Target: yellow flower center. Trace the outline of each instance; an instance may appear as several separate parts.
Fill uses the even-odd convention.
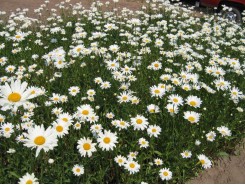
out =
[[[8,127],[6,128],[5,129],[6,132],[10,131],[10,128]]]
[[[175,99],[174,97],[173,102],[178,103],[178,99],[176,97]]]
[[[135,168],[135,164],[134,163],[130,163],[129,167],[130,165],[130,168]]]
[[[16,35],[15,37],[16,39],[20,39],[22,37],[20,35]]]
[[[158,64],[154,64],[154,67],[158,68],[160,66]]]
[[[59,126],[56,127],[56,131],[58,132],[62,132],[63,131],[63,127],[59,125]]]
[[[8,100],[11,102],[16,102],[20,101],[21,97],[22,96],[18,93],[12,93],[8,96]]]
[[[164,171],[166,172],[163,172],[164,177],[165,176],[168,176],[169,175],[168,172]]]
[[[45,143],[46,139],[42,136],[39,136],[35,138],[34,143],[37,145],[43,145]]]
[[[33,90],[32,89],[31,94],[36,94],[35,90]]]
[[[224,136],[226,133],[225,131],[221,131],[221,132]]]
[[[142,119],[137,119],[136,122],[138,124],[142,124],[143,123]]]
[[[91,149],[91,145],[89,143],[85,143],[83,146],[84,150],[90,150]]]
[[[170,108],[169,111],[172,113],[174,113],[174,109]]]
[[[68,122],[68,119],[66,118],[61,119],[65,122]]]
[[[201,164],[204,165],[205,164],[205,160],[200,160]]]
[[[0,122],[3,122],[4,119],[2,118],[0,118]]]
[[[196,119],[192,116],[191,116],[187,119],[191,122],[194,122],[195,120]]]
[[[151,110],[148,112],[153,113],[156,111],[154,109],[149,109]]]
[[[194,101],[191,101],[190,104],[190,105],[194,107],[198,104]]]
[[[126,123],[122,121],[121,120],[120,125],[124,126],[125,124]]]
[[[80,52],[81,50],[81,48],[77,48],[77,52]]]
[[[30,180],[26,181],[26,184],[33,184],[33,181],[29,179]]]
[[[125,95],[122,99],[124,100],[124,101],[128,99]]]
[[[84,115],[88,115],[89,113],[89,111],[87,110],[83,110],[82,113]]]
[[[152,132],[156,132],[157,131],[154,127],[152,130]]]
[[[153,92],[155,92],[155,94],[159,94],[161,92],[157,89]]]
[[[109,144],[111,140],[109,137],[106,137],[103,139],[104,143]]]
[[[82,171],[78,168],[76,170],[76,172],[80,173],[78,172]]]

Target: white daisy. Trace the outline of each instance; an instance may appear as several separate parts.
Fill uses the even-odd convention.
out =
[[[39,184],[38,180],[35,176],[33,172],[32,174],[27,173],[22,177],[20,178],[18,183],[21,184]]]
[[[30,90],[26,90],[28,84],[25,82],[21,83],[21,81],[19,80],[14,81],[12,80],[10,85],[7,83],[6,82],[4,86],[0,86],[0,97],[3,97],[1,98],[0,99],[0,106],[2,106],[2,110],[7,110],[12,108],[15,112],[16,111],[18,107],[23,105],[24,103],[28,102],[28,100],[33,98],[37,96],[37,94],[31,94],[31,92]]]
[[[190,105],[191,106],[196,108],[200,108],[201,103],[202,103],[201,99],[196,96],[188,96],[186,100],[186,104]]]
[[[231,132],[227,127],[223,126],[219,127],[217,127],[217,129],[222,136],[222,137],[227,136],[231,136]]]
[[[142,130],[146,129],[149,123],[148,124],[148,119],[143,116],[139,115],[135,116],[137,117],[131,118],[131,123],[133,126],[135,131],[136,130]]]
[[[182,152],[181,155],[183,158],[191,158],[192,154],[190,151],[186,150]]]
[[[76,164],[75,166],[74,164],[74,167],[72,169],[74,175],[76,176],[80,176],[80,175],[84,174],[84,167],[81,165]]]
[[[97,151],[96,150],[95,145],[96,147],[96,143],[92,143],[92,140],[89,138],[84,138],[86,137],[82,138],[79,141],[78,139],[78,144],[77,148],[79,151],[82,157],[86,157],[84,156],[88,155],[88,157],[91,157],[93,152]]]
[[[107,150],[105,151],[113,150],[114,146],[115,148],[116,146],[115,144],[119,142],[117,140],[118,138],[116,133],[112,133],[109,131],[105,130],[104,133],[102,132],[99,133],[98,136],[97,142],[99,143],[99,147],[103,149],[101,150]]]
[[[149,142],[144,138],[140,138],[138,142],[140,146],[140,148],[145,148],[149,147]]]
[[[172,179],[172,172],[168,169],[170,168],[164,168],[160,170],[159,174],[161,179],[163,180],[167,180],[167,181],[171,179]]]
[[[181,96],[174,94],[172,96],[171,94],[168,98],[168,102],[178,106],[181,105],[183,105],[183,98]]]
[[[50,150],[53,150],[57,145],[57,141],[58,143],[56,132],[52,129],[54,128],[49,127],[45,130],[44,126],[42,124],[41,126],[35,125],[32,129],[32,127],[28,129],[28,134],[26,134],[26,139],[23,140],[24,144],[24,146],[31,148],[36,148],[36,157],[37,157],[42,149],[46,152]]]
[[[157,158],[155,159],[154,160],[155,165],[159,166],[163,164],[163,161],[161,159]]]
[[[210,131],[210,132],[206,134],[206,136],[207,140],[213,142],[215,140],[216,134],[214,131]]]
[[[208,169],[206,168],[211,168],[212,164],[211,161],[204,155],[202,154],[197,156],[199,160],[199,161],[201,164],[203,168]]]
[[[166,108],[170,114],[177,114],[179,111],[179,109],[177,105],[171,104],[167,104]]]
[[[126,158],[120,155],[119,155],[115,157],[114,160],[119,166],[123,166],[125,164],[126,160]]]
[[[191,123],[198,123],[198,122],[200,118],[200,114],[193,111],[186,111],[188,112],[184,112],[184,118],[186,119]]]
[[[130,174],[134,174],[138,172],[139,172],[140,168],[140,164],[136,163],[138,162],[132,161],[126,161],[124,165],[125,169],[127,169],[128,170]]]
[[[150,137],[155,136],[153,137],[158,137],[158,136],[161,132],[161,128],[159,126],[155,125],[150,125],[147,130],[147,132]]]

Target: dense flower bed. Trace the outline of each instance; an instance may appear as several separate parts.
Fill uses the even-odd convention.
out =
[[[79,4],[69,7],[68,1],[58,5],[62,10],[60,17],[54,12],[46,19],[37,21],[24,16],[26,11],[21,11],[9,17],[6,23],[2,18],[0,29],[0,119],[1,126],[0,145],[1,156],[0,163],[0,183],[144,183],[181,183],[193,176],[202,168],[207,169],[213,165],[213,157],[226,154],[237,139],[241,138],[244,131],[244,75],[245,31],[244,26],[232,23],[213,16],[193,17],[191,10],[171,5],[167,2],[150,2],[140,11],[133,12],[127,9],[120,11],[101,11],[102,2],[94,2],[90,9],[86,10]],[[42,15],[45,11],[45,7],[35,11]]]

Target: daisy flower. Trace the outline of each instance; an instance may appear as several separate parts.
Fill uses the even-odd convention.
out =
[[[80,130],[81,128],[81,123],[77,122],[74,124],[73,123],[73,128],[76,130]]]
[[[69,129],[67,124],[63,122],[58,122],[60,123],[54,122],[53,123],[53,127],[57,135],[57,137],[58,137],[62,138],[63,136],[68,134]]]
[[[161,129],[159,126],[155,125],[150,125],[147,130],[147,132],[150,137],[155,136],[153,137],[158,137],[159,133],[160,135]]]
[[[26,35],[25,33],[21,32],[17,32],[14,37],[12,37],[13,40],[18,42],[24,40],[24,39]]]
[[[7,110],[12,108],[15,112],[18,108],[18,107],[23,105],[23,104],[28,102],[28,100],[29,100],[37,96],[38,95],[35,95],[31,94],[30,90],[26,90],[28,84],[25,82],[21,83],[21,81],[19,80],[14,81],[12,80],[10,85],[7,83],[6,82],[4,86],[0,86],[0,97],[3,97],[1,98],[0,99],[0,106],[2,106],[2,110]]]
[[[177,105],[171,104],[167,104],[166,108],[170,114],[177,114],[179,111],[179,109]]]
[[[77,112],[78,116],[82,118],[86,119],[90,116],[94,114],[94,110],[93,109],[90,105],[86,104],[85,105],[81,105],[81,106],[76,109],[78,109]]]
[[[119,166],[123,166],[126,161],[127,161],[126,158],[120,155],[119,155],[115,157],[114,160]]]
[[[87,95],[90,96],[94,96],[96,94],[95,90],[91,89],[90,88],[87,92]]]
[[[73,123],[72,116],[67,113],[63,113],[59,114],[57,121],[59,123],[63,123],[68,126],[69,126]]]
[[[61,102],[61,96],[58,94],[52,93],[52,97],[49,98],[49,100],[56,104]]]
[[[96,150],[95,145],[96,147],[96,143],[92,143],[92,140],[89,138],[84,138],[86,137],[82,138],[79,141],[78,139],[78,144],[77,148],[79,151],[82,157],[86,157],[84,156],[88,155],[88,157],[91,157],[93,152],[97,151]]]
[[[130,152],[128,156],[127,156],[129,160],[136,159],[136,157],[138,154],[138,152]]]
[[[231,132],[227,127],[223,126],[219,127],[217,127],[217,129],[222,136],[223,137],[227,136],[231,136]]]
[[[36,148],[36,157],[37,157],[42,149],[46,152],[50,150],[53,150],[57,145],[58,140],[57,139],[57,135],[53,128],[49,127],[45,130],[44,126],[43,125],[39,126],[40,125],[35,125],[35,126],[28,129],[28,134],[26,134],[26,139],[24,139],[24,146],[31,148]]]
[[[140,148],[147,148],[149,146],[149,142],[144,138],[140,138],[138,142],[140,146]]]
[[[137,162],[130,160],[132,161],[126,161],[124,165],[125,169],[127,169],[128,170],[130,174],[134,174],[138,172],[139,172],[140,168],[140,166]]]
[[[182,105],[183,105],[183,98],[181,96],[173,94],[174,95],[170,95],[168,98],[168,102],[173,104],[177,106]]]
[[[150,87],[151,98],[152,97],[157,97],[162,98],[162,97],[165,93],[164,89],[163,89],[160,87],[153,85],[155,86]]]
[[[32,174],[27,173],[22,177],[20,178],[18,183],[21,184],[39,184],[38,180],[35,176],[33,172]]]
[[[147,109],[149,113],[156,113],[160,112],[160,109],[157,105],[151,104],[147,106]]]
[[[93,133],[100,133],[102,131],[103,127],[102,128],[101,124],[95,124],[91,126],[90,129]]]
[[[181,153],[182,158],[191,158],[192,154],[190,151],[186,150]]]
[[[74,164],[74,168],[73,166],[72,171],[75,176],[79,176],[83,174],[84,174],[84,167],[81,165],[76,164],[75,166]]]
[[[155,159],[154,160],[155,165],[159,166],[163,164],[163,161],[161,159],[157,158]]]
[[[149,123],[148,124],[148,119],[143,116],[139,115],[135,116],[137,117],[131,118],[131,123],[134,128],[134,130],[142,130],[146,129]]]
[[[70,95],[75,96],[80,92],[80,88],[77,86],[73,86],[68,89]]]
[[[5,116],[1,114],[0,115],[0,123],[3,123],[5,120]]]
[[[122,103],[129,102],[132,98],[131,94],[126,92],[122,92],[122,93],[119,94],[121,95],[117,96],[119,104],[120,103]]]
[[[188,96],[186,100],[186,104],[190,105],[191,106],[196,108],[200,108],[201,103],[202,103],[201,99],[196,96]]]
[[[199,160],[199,161],[201,164],[203,168],[208,169],[206,168],[211,168],[212,164],[211,161],[204,155],[202,154],[197,156]]]
[[[14,131],[14,127],[12,123],[5,123],[1,125],[1,133],[4,137],[9,138],[11,137],[11,135]]]
[[[206,136],[207,140],[213,142],[215,140],[216,134],[214,131],[210,131],[210,132],[206,134]]]
[[[186,119],[191,123],[197,123],[198,122],[200,118],[200,114],[193,111],[186,111],[188,112],[184,112],[184,118]]]
[[[158,61],[154,61],[156,62],[151,63],[150,68],[154,70],[158,70],[162,69],[162,64]]]
[[[124,122],[121,118],[121,120],[117,120],[116,125],[117,129],[118,127],[120,131],[122,129],[127,129],[129,127],[129,123],[125,121]]]
[[[104,133],[102,132],[99,133],[97,141],[99,143],[99,147],[102,148],[103,152],[105,149],[106,151],[113,150],[114,146],[115,148],[116,146],[115,144],[119,142],[117,140],[118,138],[116,133],[112,133],[109,131],[105,130]]]
[[[171,179],[172,179],[172,172],[168,169],[170,168],[162,168],[159,172],[160,178],[163,180],[167,180],[167,181]]]

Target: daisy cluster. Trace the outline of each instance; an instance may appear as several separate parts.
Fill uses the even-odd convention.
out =
[[[2,154],[0,165],[0,183],[107,183],[149,183],[184,182],[202,168],[207,169],[213,165],[212,158],[222,153],[233,144],[232,140],[241,139],[244,129],[244,78],[245,30],[243,25],[238,25],[213,15],[194,16],[191,9],[170,4],[170,2],[157,0],[147,1],[140,10],[134,11],[124,8],[118,8],[118,1],[108,2],[93,2],[90,9],[85,9],[80,2],[72,6],[67,0],[57,5],[57,9],[51,9],[50,14],[46,16],[49,5],[49,0],[35,10],[36,15],[45,18],[40,20],[29,18],[27,9],[17,11],[9,16],[0,11],[0,94],[0,150]]]

